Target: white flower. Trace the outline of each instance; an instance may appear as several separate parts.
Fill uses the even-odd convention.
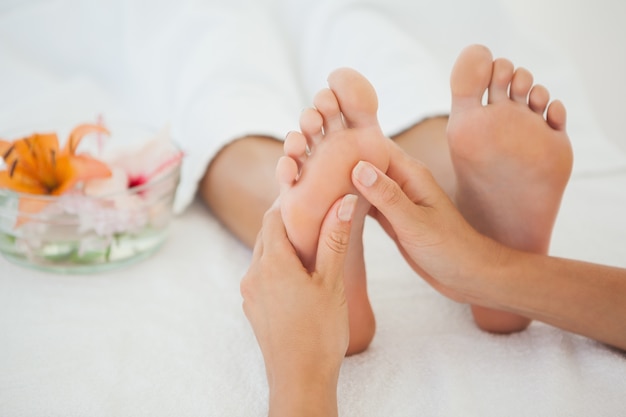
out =
[[[106,179],[99,179],[87,182],[84,187],[84,193],[89,196],[105,196],[114,202],[116,208],[128,214],[138,211],[145,213],[153,221],[158,222],[159,218],[163,216],[163,207],[158,205],[164,196],[173,195],[178,181],[178,176],[174,175],[170,178],[165,177],[177,168],[184,154],[172,144],[169,134],[168,129],[163,129],[159,134],[147,141],[140,147],[124,149],[111,156],[102,158],[108,163],[113,175]]]
[[[103,159],[115,173],[109,178],[90,181],[85,184],[85,195],[106,195],[116,192],[122,192],[126,190],[135,188],[156,180],[178,165],[183,156],[182,152],[172,144],[169,134],[169,130],[165,128],[141,146],[133,148],[127,148],[110,156],[104,156]]]

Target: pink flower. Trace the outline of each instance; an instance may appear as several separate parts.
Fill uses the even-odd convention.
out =
[[[168,173],[178,165],[184,154],[172,144],[167,129],[163,129],[159,134],[139,147],[132,149],[127,149],[107,158],[103,158],[108,164],[112,172],[111,178],[93,180],[86,183],[84,190],[85,194],[93,196],[111,195],[117,193],[121,193],[157,180]]]

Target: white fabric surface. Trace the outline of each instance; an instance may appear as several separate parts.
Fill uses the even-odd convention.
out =
[[[460,47],[478,41],[532,69],[538,79],[569,106],[569,129],[576,155],[575,173],[565,197],[553,240],[553,254],[626,267],[626,158],[602,138],[581,94],[574,68],[507,21],[493,2],[368,2],[372,6],[351,8],[349,0],[313,2],[266,0],[281,18],[274,32],[265,31],[268,21],[253,2],[234,1],[210,10],[214,3],[168,2],[33,1],[0,4],[0,136],[41,128],[69,129],[79,117],[90,120],[101,112],[122,141],[133,140],[170,122],[174,137],[189,146],[182,192],[188,200],[209,158],[228,140],[249,132],[279,135],[296,126],[298,114],[333,65],[353,65],[369,76],[381,93],[381,119],[389,132],[445,105],[438,80],[423,101],[414,102],[420,86],[407,92],[392,83],[414,70],[444,80]],[[247,268],[251,252],[232,237],[199,203],[193,203],[173,224],[170,238],[159,252],[149,260],[125,269],[91,276],[62,276],[27,270],[0,259],[0,416],[260,416],[266,412],[267,394],[262,358],[241,308],[239,280]],[[378,332],[368,352],[346,359],[338,386],[341,416],[616,416],[625,411],[626,355],[592,341],[536,322],[524,333],[508,336],[493,336],[475,329],[467,308],[443,298],[413,274],[377,225],[368,221],[365,236],[369,291],[378,323]],[[357,34],[370,37],[383,24],[373,10],[397,19],[395,39],[420,38],[415,54],[428,68],[419,69],[411,58],[392,76],[372,58],[388,50],[357,50]],[[256,86],[283,89],[275,102],[266,103]],[[234,55],[240,45],[252,41],[251,55]],[[38,23],[32,33],[21,25],[26,15]],[[260,84],[259,61],[272,66]],[[285,42],[290,58],[275,44],[276,38]],[[237,77],[218,64],[227,59]],[[80,42],[72,36],[71,25],[79,26]],[[333,44],[334,36],[346,36],[346,44]],[[404,62],[391,49],[389,60]],[[96,12],[99,19],[75,19]],[[371,34],[356,30],[374,24]]]
[[[173,224],[171,238],[153,259],[118,272],[89,276],[58,276],[25,270],[0,258],[0,371],[0,416],[199,416],[263,416],[267,393],[262,358],[242,310],[238,287],[251,253],[234,239],[197,203]],[[536,322],[524,333],[499,337],[479,331],[472,323],[468,308],[443,298],[412,273],[376,224],[369,222],[365,238],[368,263],[370,296],[378,322],[378,332],[368,352],[346,359],[340,379],[339,400],[342,416],[578,416],[614,416],[623,413],[626,363],[624,354],[578,336]],[[626,226],[622,216],[625,197],[626,174],[612,174],[598,178],[573,179],[554,239],[555,253],[626,267],[624,241]]]

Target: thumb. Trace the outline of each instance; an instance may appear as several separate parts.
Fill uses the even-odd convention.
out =
[[[325,280],[329,282],[335,282],[342,280],[345,260],[349,245],[352,217],[354,213],[358,197],[352,194],[347,194],[333,205],[328,212],[323,222],[321,227],[316,260],[316,272]]]

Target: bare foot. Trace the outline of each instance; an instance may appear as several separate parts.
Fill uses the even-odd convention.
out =
[[[466,219],[479,231],[512,248],[543,254],[548,252],[552,231],[563,193],[570,176],[573,160],[571,146],[565,130],[567,112],[560,101],[549,102],[549,93],[543,86],[533,84],[532,74],[523,68],[514,69],[513,64],[505,59],[493,60],[491,52],[483,46],[474,45],[463,49],[451,73],[452,106],[447,132],[452,160],[458,183],[456,203]],[[472,311],[477,325],[484,330],[500,333],[508,333],[523,330],[531,323],[529,319],[508,313],[473,306]],[[483,105],[481,99],[488,90],[487,104]]]
[[[351,170],[359,160],[367,160],[386,172],[389,162],[388,139],[383,135],[377,120],[377,97],[372,85],[362,76],[352,69],[340,69],[332,72],[328,79],[330,89],[322,89],[314,99],[315,109],[311,108],[304,111],[300,120],[301,132],[290,132],[285,141],[285,156],[278,162],[277,175],[280,186],[280,204],[288,235],[304,264],[311,270],[314,265],[321,222],[332,204],[339,198],[347,193],[358,194],[351,181]],[[353,221],[351,241],[344,276],[346,295],[349,309],[350,331],[348,355],[364,351],[372,340],[375,330],[375,321],[367,293],[365,266],[363,256],[362,235],[365,218],[370,206],[364,199],[359,199]]]

